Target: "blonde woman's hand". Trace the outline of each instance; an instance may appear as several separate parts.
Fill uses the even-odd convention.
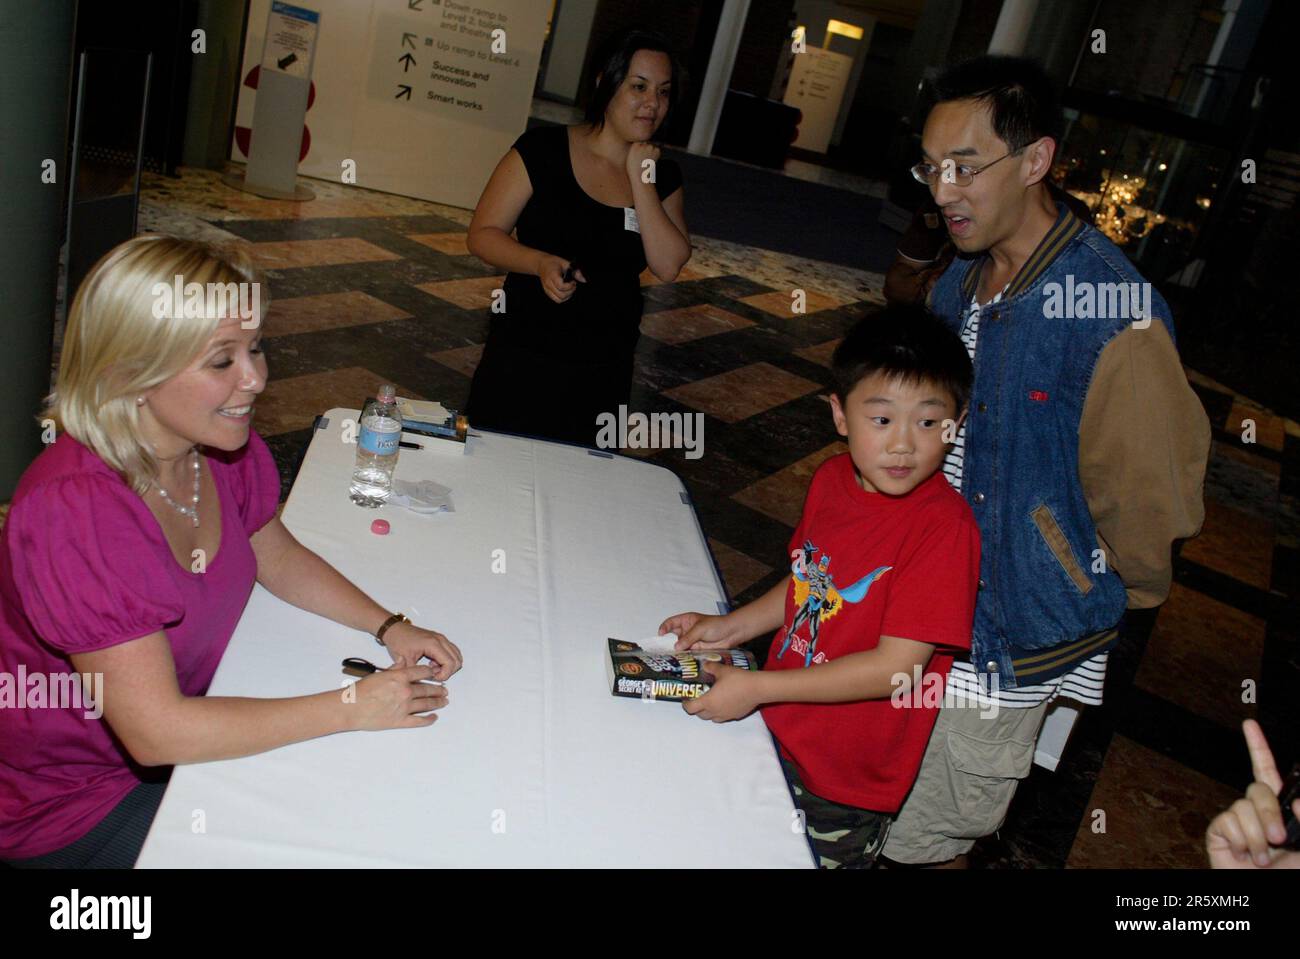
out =
[[[427,657],[435,670],[433,678],[443,682],[460,669],[463,664],[463,657],[458,647],[441,633],[421,628],[412,624],[399,622],[390,627],[384,636],[384,644],[395,662],[400,658],[411,664],[418,663],[422,657]]]
[[[422,682],[434,678],[434,669],[429,666],[411,666],[399,657],[393,667],[373,673],[345,691],[345,704],[354,711],[350,729],[375,731],[393,728],[406,728],[432,725],[437,717],[433,715],[420,715],[447,705],[448,693],[444,686]]]

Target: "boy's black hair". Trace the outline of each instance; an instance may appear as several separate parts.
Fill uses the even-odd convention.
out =
[[[915,383],[929,381],[948,392],[956,402],[956,415],[964,409],[969,399],[973,375],[970,357],[960,337],[924,307],[892,303],[879,312],[862,319],[851,328],[834,352],[832,359],[833,388],[842,405],[860,381],[877,373]]]
[[[669,57],[671,82],[668,98],[669,106],[658,129],[663,130],[681,96],[684,74],[680,59],[665,37],[654,31],[632,28],[615,34],[603,44],[591,62],[589,83],[591,88],[584,119],[598,128],[604,125],[606,109],[626,78],[636,51],[645,50],[664,53]]]
[[[937,103],[968,99],[983,103],[990,108],[993,130],[1013,154],[1044,136],[1060,141],[1061,115],[1055,86],[1041,65],[1032,59],[1006,56],[982,55],[955,65],[943,72],[932,84],[931,91]]]

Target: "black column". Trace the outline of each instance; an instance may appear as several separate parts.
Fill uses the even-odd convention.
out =
[[[4,297],[0,315],[0,419],[0,499],[9,500],[23,470],[42,449],[40,428],[34,419],[49,384],[58,256],[63,234],[63,198],[67,193],[66,142],[70,69],[76,0],[46,0],[40,3],[6,3],[0,6],[0,109],[5,129],[0,137],[0,169],[3,173],[4,215],[0,217],[0,292]],[[49,179],[47,160],[53,161],[53,183]]]

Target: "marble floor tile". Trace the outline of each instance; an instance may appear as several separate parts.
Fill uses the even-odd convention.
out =
[[[383,322],[388,320],[407,318],[411,314],[361,291],[340,292],[272,300],[266,316],[264,334],[268,338],[315,331]]]
[[[1240,447],[1236,442],[1230,440],[1226,442],[1213,441],[1206,473],[1204,493],[1206,499],[1211,499],[1247,514],[1264,523],[1274,523],[1279,507],[1281,464],[1258,455],[1250,450],[1259,450],[1259,446]]]
[[[1162,606],[1135,679],[1136,685],[1200,716],[1231,727],[1254,715],[1255,705],[1243,702],[1243,683],[1249,679],[1257,693],[1260,682],[1266,630],[1265,621],[1175,582],[1167,602]]]
[[[832,355],[843,338],[838,338],[814,346],[793,350],[794,354],[811,362],[829,368],[831,367]]]
[[[1285,426],[1283,418],[1260,408],[1238,402],[1233,405],[1224,428],[1238,437],[1243,437],[1247,427],[1245,421],[1253,421],[1255,428],[1255,442],[1267,448],[1280,452],[1283,448],[1285,433]]]
[[[729,598],[734,598],[772,571],[772,567],[764,563],[760,562],[716,539],[710,538],[708,543],[722,575]]]
[[[761,412],[791,401],[821,388],[819,384],[785,371],[765,362],[759,362],[664,391],[663,395],[729,423],[734,423]]]
[[[1181,557],[1265,590],[1270,589],[1274,524],[1208,497],[1205,501],[1205,520],[1200,534],[1184,543],[1181,549]]]
[[[845,302],[868,301],[883,306],[883,274],[848,268],[838,264],[784,254],[708,237],[693,237],[692,242],[694,251],[690,265],[697,270],[708,269],[718,276],[734,275],[778,291],[788,291],[798,288],[807,289],[812,288]]]
[[[408,234],[408,239],[422,244],[440,253],[455,256],[466,256],[471,255],[467,245],[467,233],[461,232],[454,232],[450,233],[416,234]]]
[[[1190,383],[1201,386],[1214,391],[1228,395],[1233,395],[1234,391],[1229,387],[1189,367],[1184,367],[1184,371]],[[1223,424],[1213,424],[1220,427]]]
[[[802,316],[841,306],[846,302],[840,298],[798,286],[806,293],[803,313],[794,312],[793,288],[788,291],[781,291],[759,294],[743,298],[741,302],[783,319],[796,319]]]
[[[257,402],[254,427],[260,435],[269,436],[310,428],[316,417],[333,407],[359,408],[367,396],[373,396],[378,385],[393,380],[363,367],[346,367],[325,372],[271,380]],[[421,394],[398,382],[397,387],[398,396],[416,399],[426,398]]]
[[[483,349],[483,344],[478,344],[425,354],[431,359],[468,377],[472,377],[480,361]]]
[[[466,310],[488,310],[492,304],[493,292],[498,289],[502,289],[506,278],[501,276],[478,277],[454,280],[448,280],[417,284],[416,288]]]
[[[813,475],[823,462],[833,456],[848,452],[847,444],[835,442],[795,462],[773,474],[733,494],[732,499],[793,528],[798,525],[807,491]]]
[[[1112,740],[1068,860],[1067,868],[1100,868],[1123,869],[1164,868],[1205,869],[1204,834],[1212,818],[1238,798],[1232,789],[1119,735]],[[1105,832],[1094,832],[1094,823],[1101,823],[1094,811],[1104,812]]]
[[[1257,451],[1260,445],[1244,444],[1237,442],[1221,442],[1216,440],[1212,443],[1211,460],[1222,458],[1234,461],[1271,478],[1272,485],[1276,487],[1276,482],[1281,476],[1282,468],[1279,462],[1261,455]],[[1239,432],[1233,436],[1240,436]]]
[[[246,219],[281,219],[288,220],[318,218],[419,215],[432,213],[468,226],[473,211],[394,194],[389,194],[335,181],[301,177],[300,181],[317,195],[315,199],[301,202],[274,200],[256,196],[224,184],[221,171],[182,166],[177,179],[145,171],[141,178],[141,203],[164,206],[176,214],[184,214],[207,220]],[[244,164],[228,162],[226,168],[232,171],[244,171]]]
[[[347,237],[339,238],[250,243],[248,247],[257,268],[265,270],[278,270],[303,267],[312,267],[399,260],[401,256],[362,239]]]
[[[641,332],[658,341],[672,345],[688,342],[708,336],[755,325],[751,321],[709,303],[676,309],[646,313],[641,320]]]

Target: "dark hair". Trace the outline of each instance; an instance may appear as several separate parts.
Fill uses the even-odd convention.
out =
[[[967,404],[972,384],[972,364],[967,350],[960,337],[924,307],[906,304],[891,304],[879,312],[863,318],[852,327],[835,350],[832,359],[833,388],[841,403],[862,380],[878,373],[913,383],[929,381],[947,391],[955,401],[958,415]]]
[[[984,55],[957,64],[943,72],[930,87],[936,103],[971,99],[989,106],[994,131],[1013,154],[1043,136],[1060,139],[1061,115],[1054,85],[1041,65],[1034,60],[1016,57]]]
[[[635,53],[644,50],[664,53],[669,58],[671,83],[668,110],[660,124],[660,130],[671,115],[680,97],[683,80],[683,71],[679,59],[666,38],[656,32],[633,28],[616,34],[603,44],[593,59],[590,74],[590,91],[584,120],[598,128],[604,125],[606,109],[626,78]]]

